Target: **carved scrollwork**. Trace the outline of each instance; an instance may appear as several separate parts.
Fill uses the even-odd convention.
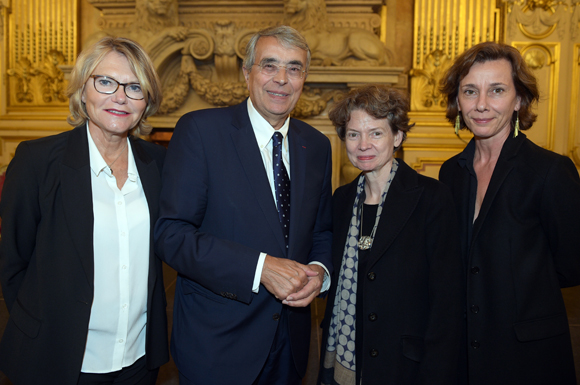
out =
[[[508,33],[513,34],[513,30],[516,25],[525,36],[532,39],[542,39],[548,37],[557,29],[561,39],[564,35],[569,16],[568,7],[563,1],[545,0],[526,0],[523,5],[519,2],[514,0],[501,0],[508,4],[508,10],[509,14],[508,23]]]
[[[319,88],[312,88],[305,86],[302,94],[295,108],[292,113],[292,116],[296,118],[307,118],[321,114],[326,108],[329,101],[341,96],[343,93],[337,90],[323,90]]]
[[[161,114],[167,114],[176,110],[182,105],[186,98],[190,87],[204,100],[209,103],[216,106],[228,106],[237,104],[244,100],[248,95],[248,91],[245,82],[213,82],[199,74],[191,55],[183,55],[181,59],[181,69],[174,85],[168,89],[164,91],[164,99],[158,113]]]
[[[534,70],[538,70],[542,68],[546,65],[546,57],[544,53],[537,49],[528,51],[524,56],[524,59],[526,63],[530,68]]]
[[[7,71],[8,76],[15,77],[17,82],[16,89],[16,100],[19,102],[32,102],[34,98],[30,88],[30,84],[32,79],[35,75],[34,67],[28,58],[23,57],[16,63],[16,67]]]
[[[235,40],[234,47],[237,56],[244,60],[245,54],[245,50],[248,43],[251,38],[258,30],[256,29],[246,29],[237,35]]]
[[[410,72],[410,76],[421,78],[420,86],[417,88],[420,95],[420,103],[423,107],[430,108],[436,106],[443,108],[446,106],[446,101],[439,90],[439,83],[442,77],[451,64],[451,58],[441,50],[438,49],[431,52],[425,59],[423,69],[412,69]]]
[[[39,67],[36,69],[35,73],[43,79],[42,90],[42,94],[44,102],[49,103],[53,101],[53,100],[63,102],[67,101],[64,88],[64,74],[58,66],[66,64],[65,56],[59,51],[55,50],[50,50]]]
[[[26,57],[22,57],[17,63],[15,67],[7,71],[8,76],[16,78],[16,100],[21,103],[25,102],[29,103],[33,102],[35,91],[32,84],[38,84],[38,82],[32,83],[33,78],[41,79],[40,92],[45,103],[58,102],[66,102],[64,74],[59,67],[67,63],[63,53],[57,50],[50,50],[44,57],[42,61],[38,66],[34,66],[30,60]]]

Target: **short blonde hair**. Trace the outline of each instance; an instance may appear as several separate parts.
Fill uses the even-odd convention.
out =
[[[116,52],[126,57],[131,68],[141,86],[145,96],[146,108],[139,122],[133,131],[131,135],[147,135],[151,132],[152,128],[145,120],[156,113],[161,103],[162,94],[160,80],[148,55],[138,43],[129,39],[121,37],[105,37],[81,52],[72,71],[67,91],[67,95],[70,99],[69,103],[70,115],[67,119],[68,123],[75,127],[86,123],[89,119],[85,104],[82,100],[82,94],[87,81],[95,69],[109,52]]]

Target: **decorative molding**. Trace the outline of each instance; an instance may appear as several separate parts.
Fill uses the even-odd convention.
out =
[[[415,7],[413,61],[413,67],[410,72],[411,86],[411,111],[421,111],[444,112],[446,102],[442,99],[438,89],[440,79],[455,57],[470,47],[483,41],[499,41],[499,9],[496,5],[496,0],[484,0],[459,2],[455,0],[438,0],[435,6],[432,0],[415,0]]]
[[[414,105],[415,109],[438,107],[443,111],[446,106],[446,101],[439,91],[439,83],[445,72],[452,63],[451,58],[441,50],[437,49],[429,54],[425,59],[423,69],[411,69],[409,75],[415,77],[414,98],[414,103],[419,103],[419,106]],[[416,78],[421,78],[420,80]]]
[[[556,122],[558,106],[559,73],[560,47],[560,43],[547,43],[513,42],[512,45],[518,49],[522,55],[527,65],[536,72],[536,76],[541,83],[540,86],[543,95],[547,97],[547,105],[541,110],[537,111],[539,115],[547,116],[547,127],[544,147],[550,150],[554,150],[554,140],[556,128]],[[542,71],[545,71],[545,75],[542,75]]]
[[[9,30],[10,39],[5,40],[5,49],[8,54],[2,57],[0,68],[4,68],[5,76],[2,82],[5,95],[0,99],[4,117],[14,112],[26,111],[26,116],[36,115],[47,115],[39,112],[42,108],[67,105],[68,100],[65,94],[66,80],[62,69],[75,60],[77,52],[76,48],[77,30],[77,0],[59,0],[51,3],[43,0],[11,1],[12,7],[8,9],[4,0],[0,0],[0,21],[8,22],[0,30],[1,31]]]
[[[508,17],[507,24],[508,35],[514,36],[516,24],[523,35],[530,39],[539,40],[549,37],[553,32],[557,30],[559,39],[564,39],[568,23],[570,24],[570,35],[572,39],[576,39],[579,33],[580,13],[580,2],[572,0],[561,1],[547,0],[502,0],[507,6]]]

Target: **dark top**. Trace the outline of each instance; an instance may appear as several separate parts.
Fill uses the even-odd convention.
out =
[[[0,344],[0,368],[15,385],[76,385],[82,364],[93,298],[94,260],[93,233],[93,211],[89,151],[86,125],[61,134],[21,143],[8,167],[0,205],[2,220],[2,239],[0,243],[0,281],[10,316]],[[161,261],[154,255],[152,231],[158,215],[158,200],[161,187],[161,170],[165,155],[165,148],[136,138],[130,138],[130,143],[149,208],[151,234],[148,240],[150,244],[147,303],[146,356],[148,369],[157,368],[169,360],[167,334],[166,303]]]
[[[452,384],[457,378],[457,358],[459,354],[462,290],[461,279],[462,275],[454,207],[448,189],[438,181],[418,174],[399,159],[399,167],[387,195],[372,248],[359,253],[357,288],[357,318],[356,355],[357,379],[362,368],[362,381],[363,385],[404,384]],[[333,263],[335,267],[323,324],[322,350],[325,350],[346,238],[351,220],[358,178],[336,190],[333,197]],[[375,219],[372,207],[365,207],[363,233],[370,233]]]
[[[471,141],[463,152],[445,162],[441,169],[440,180],[451,188],[460,225],[459,235],[465,271],[466,297],[464,304],[466,321],[464,325],[462,383],[471,385],[556,384],[576,384],[567,316],[560,288],[580,284],[580,224],[580,180],[576,168],[570,159],[538,147],[521,132],[517,138],[508,137],[499,156],[476,222],[472,222],[477,184],[473,170],[475,141]]]

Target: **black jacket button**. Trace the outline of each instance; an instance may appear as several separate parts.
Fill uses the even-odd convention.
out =
[[[480,343],[476,340],[473,340],[471,343],[472,348],[475,349],[479,348],[480,347]]]
[[[374,349],[371,349],[370,352],[370,356],[373,357],[377,357],[379,354],[378,350]]]
[[[474,274],[474,275],[479,273],[479,267],[472,267],[471,269],[471,273]]]
[[[377,316],[375,313],[370,313],[368,317],[369,320],[372,321],[376,321],[378,317]]]
[[[472,305],[471,308],[471,312],[475,314],[477,314],[479,311],[479,307],[476,305]]]
[[[272,320],[278,321],[280,319],[280,315],[279,313],[275,313],[272,318],[274,319]]]
[[[369,274],[368,272],[368,276],[367,274],[369,280],[374,281],[376,277],[376,274],[374,272],[370,272]]]

